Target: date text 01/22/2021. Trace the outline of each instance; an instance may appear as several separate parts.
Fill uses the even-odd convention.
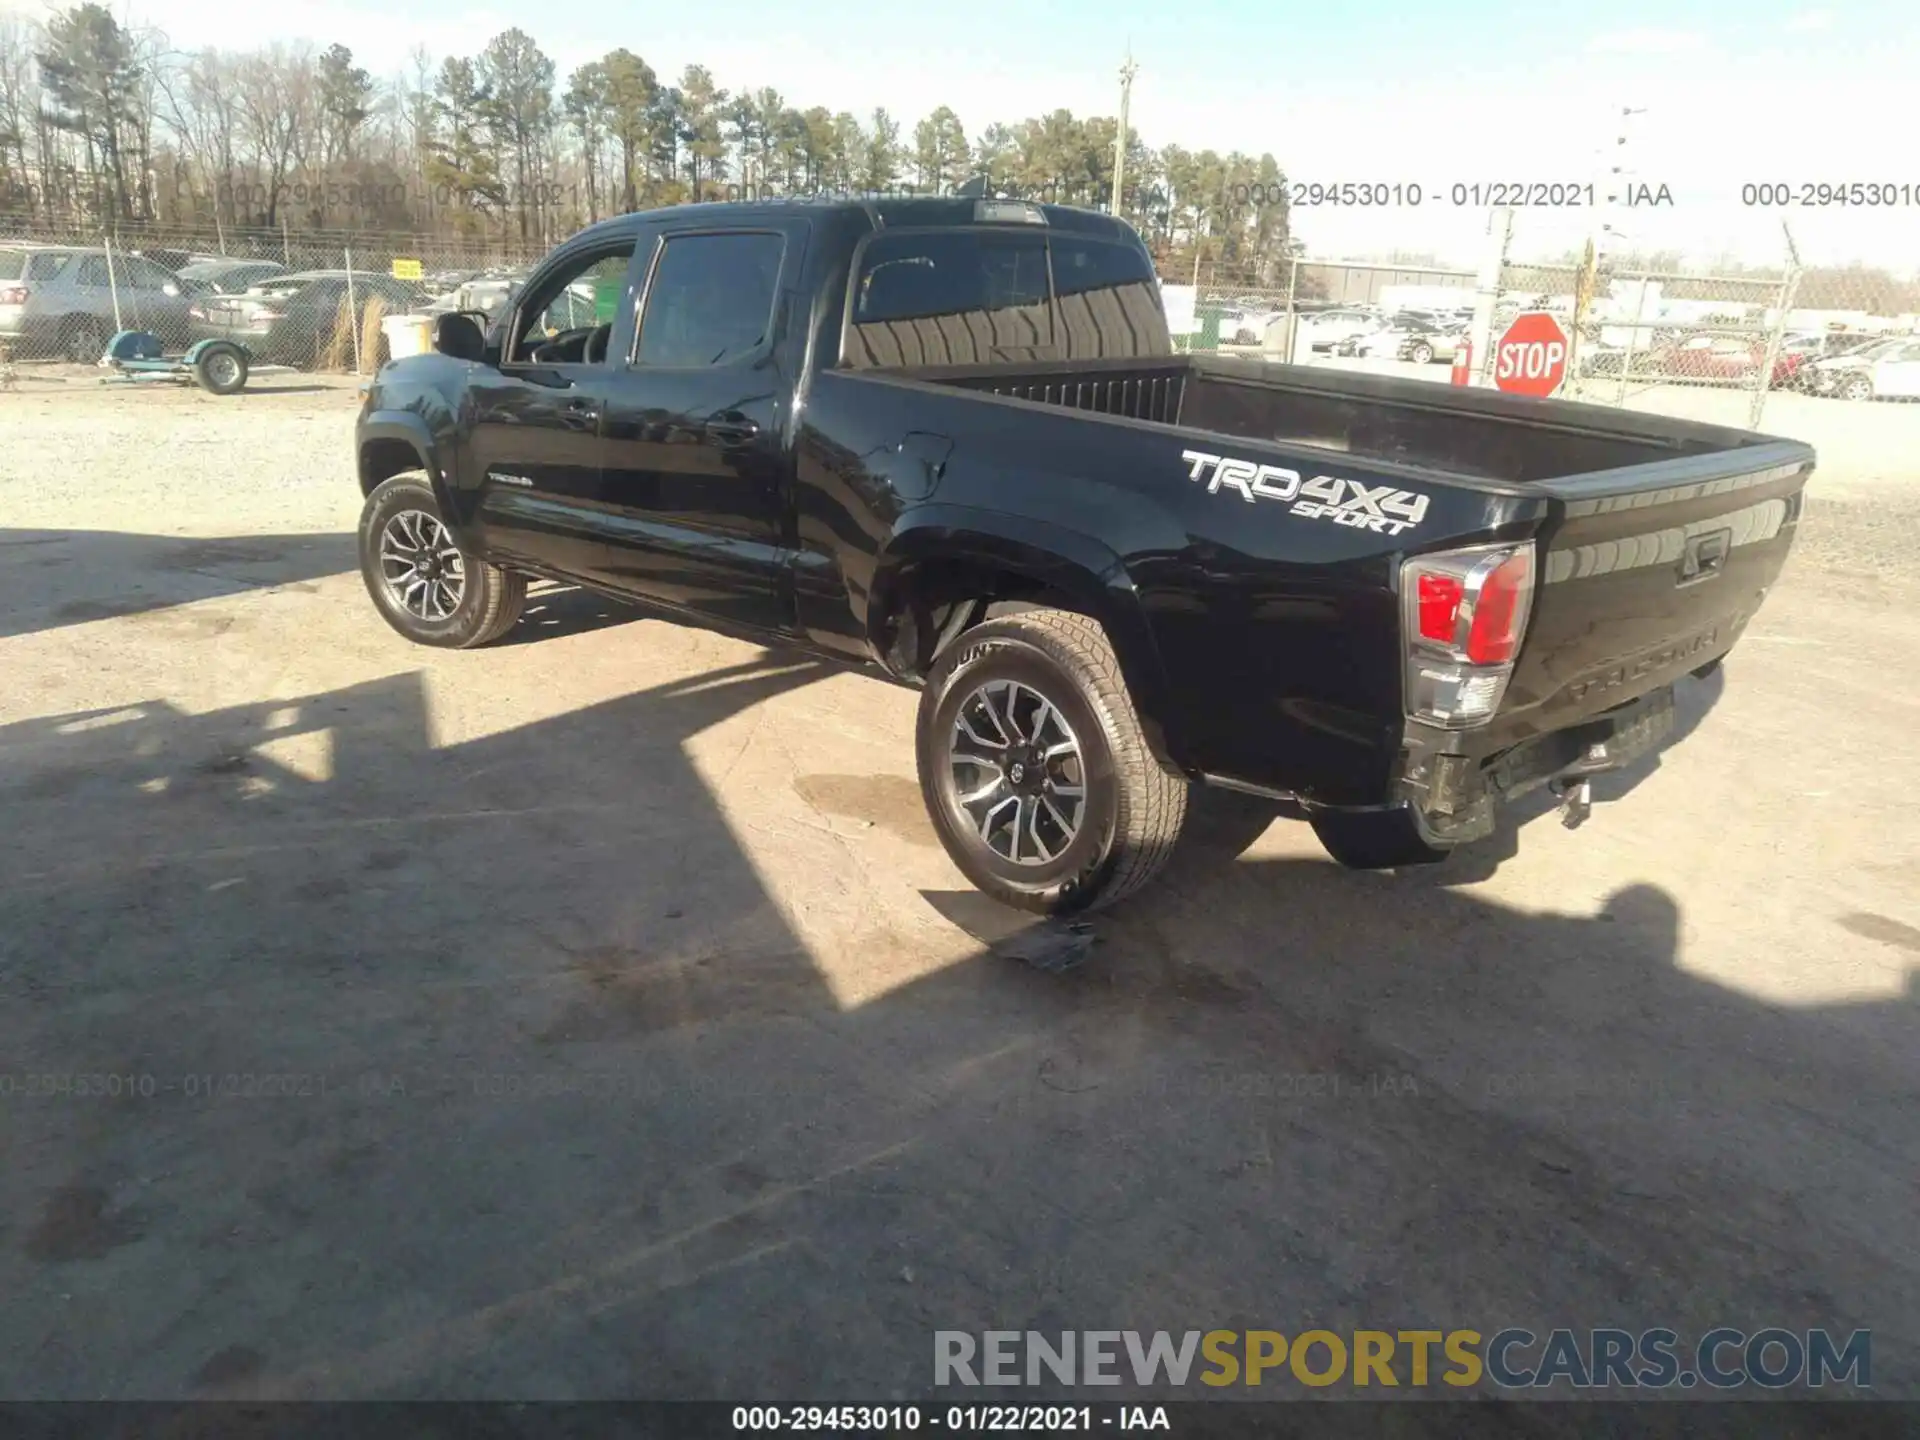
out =
[[[1407,181],[1285,181],[1238,183],[1227,188],[1227,198],[1236,204],[1258,206],[1283,204],[1303,208],[1416,208],[1431,204],[1459,208],[1586,208],[1617,204],[1629,207],[1667,207],[1676,203],[1670,186],[1660,182],[1624,181],[1606,190],[1590,181],[1566,178],[1561,180],[1497,180],[1459,181],[1438,185]]]
[[[1088,1433],[1096,1430],[1171,1431],[1172,1426],[1164,1406],[1128,1404],[1063,1406],[998,1404],[923,1408],[915,1405],[867,1406],[734,1406],[731,1428],[737,1432],[860,1432],[893,1434],[925,1430],[954,1432],[1017,1431],[1049,1433]]]

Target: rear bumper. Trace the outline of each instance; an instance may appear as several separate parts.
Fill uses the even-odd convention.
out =
[[[0,307],[0,342],[32,348],[52,345],[57,338],[57,325],[49,318],[23,311],[20,306]]]
[[[1543,787],[1571,783],[1629,767],[1665,746],[1675,730],[1674,688],[1669,684],[1571,727],[1541,735],[1486,758],[1411,750],[1399,784],[1399,797],[1375,812],[1400,815],[1413,825],[1423,843],[1440,851],[1483,838],[1494,830],[1498,808]]]

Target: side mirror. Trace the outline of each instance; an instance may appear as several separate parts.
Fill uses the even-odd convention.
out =
[[[486,348],[485,338],[479,326],[468,312],[452,312],[439,315],[433,324],[432,345],[435,351],[457,359],[479,361],[483,359]]]

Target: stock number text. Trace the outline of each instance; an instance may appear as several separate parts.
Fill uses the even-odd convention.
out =
[[[1820,183],[1761,182],[1743,184],[1741,191],[1742,204],[1751,207],[1794,207],[1799,208],[1841,206],[1869,208],[1905,207],[1920,204],[1920,182],[1854,182]]]

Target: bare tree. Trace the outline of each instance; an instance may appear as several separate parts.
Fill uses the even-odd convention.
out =
[[[311,67],[308,55],[276,46],[241,60],[234,76],[241,135],[250,177],[244,191],[245,209],[236,204],[241,220],[270,230],[291,217],[282,216],[282,207],[291,197],[288,189],[302,146],[304,73]]]
[[[28,147],[41,106],[35,53],[42,40],[36,28],[19,16],[0,16],[0,210],[21,210],[32,216],[40,211],[37,171]]]

